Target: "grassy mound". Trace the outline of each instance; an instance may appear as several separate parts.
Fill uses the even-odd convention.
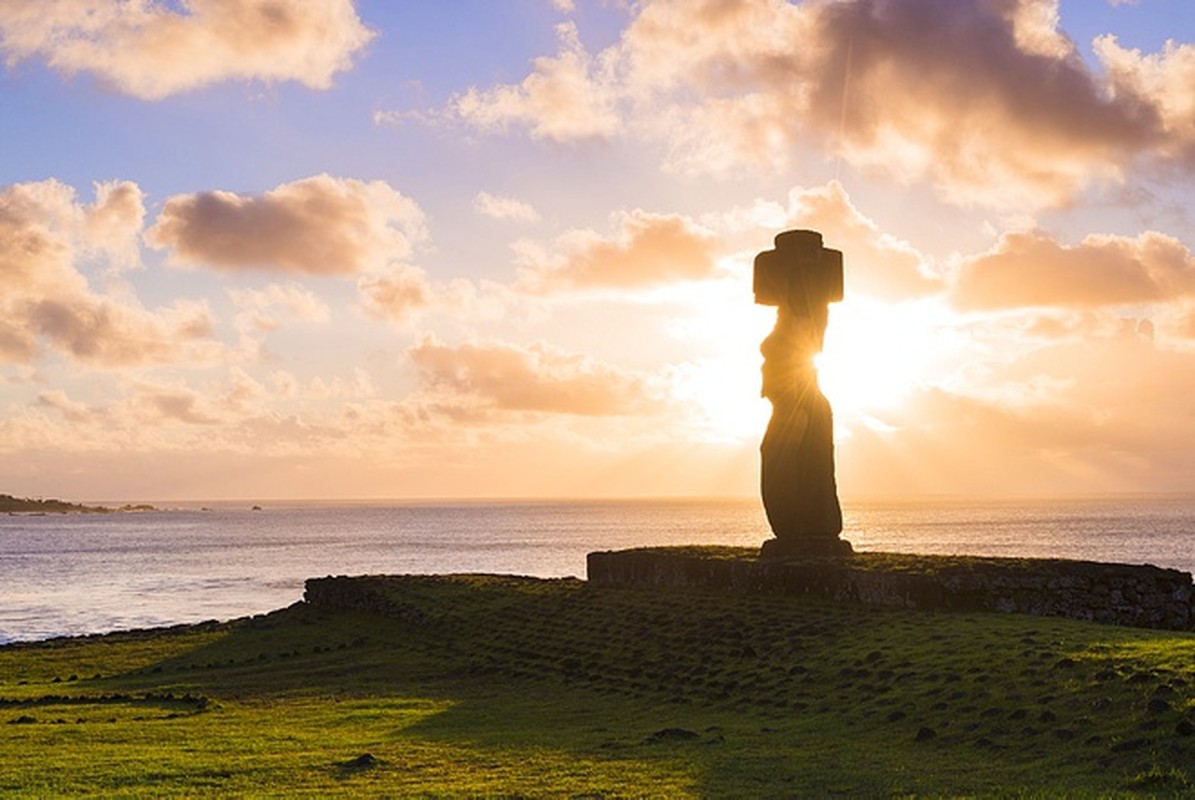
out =
[[[598,797],[948,796],[952,795],[1187,796],[1195,787],[1195,684],[1195,636],[1007,615],[941,614],[819,604],[803,600],[676,589],[644,590],[493,576],[357,578],[388,614],[300,606],[236,623],[0,647],[0,796],[181,794]]]

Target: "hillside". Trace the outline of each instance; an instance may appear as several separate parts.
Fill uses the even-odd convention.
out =
[[[91,507],[79,504],[66,502],[56,499],[39,499],[19,498],[5,494],[0,494],[0,513],[78,513],[97,512],[107,510],[97,507]]]
[[[1194,786],[1188,765],[1195,762],[1195,636],[1004,614],[919,612],[680,588],[650,590],[594,586],[581,581],[482,576],[346,578],[323,586],[318,605],[302,603],[271,615],[230,623],[0,648],[0,736],[0,794],[7,796],[220,794],[562,797],[929,796],[955,795],[1187,796]]]
[[[154,506],[141,504],[137,505],[125,505],[118,508],[112,508],[100,506],[91,506],[54,499],[39,499],[19,498],[6,494],[0,494],[0,513],[109,513],[115,511],[141,511],[154,510]]]

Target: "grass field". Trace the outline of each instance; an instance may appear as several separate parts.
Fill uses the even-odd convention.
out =
[[[302,605],[237,623],[0,647],[0,797],[193,795],[197,796],[636,797],[1189,796],[1195,792],[1195,635],[993,614],[942,614],[829,605],[771,596],[599,587],[572,580],[452,576],[358,579],[362,589],[386,600],[391,614],[337,611]]]

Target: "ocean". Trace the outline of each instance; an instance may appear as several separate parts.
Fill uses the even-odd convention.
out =
[[[758,500],[630,500],[624,501],[343,504],[264,504],[260,511],[245,503],[99,515],[0,516],[0,643],[246,616],[285,607],[301,599],[305,578],[332,575],[475,572],[584,577],[586,552],[670,544],[758,545],[770,534]],[[998,501],[933,500],[844,502],[845,535],[858,550],[1009,556],[1057,557],[1154,565],[1195,572],[1195,496]]]

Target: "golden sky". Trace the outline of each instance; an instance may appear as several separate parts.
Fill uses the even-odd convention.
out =
[[[1029,495],[1190,490],[1195,467],[1195,192],[1195,4],[1180,0],[457,0],[451,3],[332,0],[190,0],[150,2],[6,0],[0,14],[0,492],[88,499],[740,496],[757,493],[758,445],[770,409],[759,397],[759,346],[776,312],[752,304],[750,262],[784,228],[814,228],[846,256],[846,301],[834,307],[819,369],[835,410],[839,484],[844,497],[938,494]]]

